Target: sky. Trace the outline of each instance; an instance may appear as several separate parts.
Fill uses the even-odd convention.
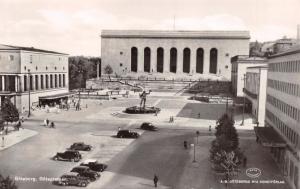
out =
[[[126,29],[149,30],[246,30],[250,31],[251,41],[257,40],[261,42],[279,39],[284,36],[296,38],[297,32],[297,24],[300,24],[300,0],[0,0],[0,44],[6,44],[20,46],[26,46],[67,53],[71,55],[100,56],[101,42],[100,34],[102,29]]]

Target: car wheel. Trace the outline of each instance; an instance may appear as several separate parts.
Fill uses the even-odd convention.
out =
[[[91,150],[90,146],[88,149],[87,147],[87,151],[91,151]]]
[[[58,159],[58,157],[54,157],[53,160],[57,161]]]
[[[62,186],[66,186],[68,184],[64,182],[61,183]]]
[[[82,187],[86,187],[88,185],[84,182],[83,182],[79,185]]]
[[[75,158],[73,158],[72,160],[71,158],[71,162],[75,162]]]

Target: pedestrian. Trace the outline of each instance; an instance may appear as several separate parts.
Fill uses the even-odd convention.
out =
[[[211,125],[209,125],[209,132],[211,132]]]
[[[187,141],[184,141],[184,148],[187,149]]]
[[[244,155],[243,162],[243,167],[245,168],[247,165],[247,159]]]
[[[171,115],[169,121],[171,124],[172,120],[172,116]]]
[[[118,127],[118,131],[122,130],[120,129],[122,128]]]
[[[156,187],[157,187],[158,179],[158,177],[155,173],[154,175],[154,179],[153,177],[154,185]]]
[[[47,126],[47,122],[45,118],[43,124],[45,126]]]
[[[49,124],[49,121],[47,117],[46,122],[46,126],[50,125]]]
[[[54,122],[51,122],[50,126],[51,128],[55,128],[55,126]]]
[[[200,112],[199,114],[198,112],[198,118],[202,117],[201,116]]]

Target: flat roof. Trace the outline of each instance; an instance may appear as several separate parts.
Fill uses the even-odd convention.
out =
[[[248,31],[219,31],[215,30],[207,31],[188,31],[180,30],[176,31],[170,30],[102,30],[101,33],[101,37],[104,38],[191,38],[196,39],[194,38],[201,39],[250,39],[250,32]]]
[[[240,63],[255,64],[260,63],[260,64],[265,62],[266,59],[261,57],[250,57],[247,55],[238,55],[231,58],[231,63]]]
[[[56,99],[64,97],[66,97],[76,94],[75,92],[69,92],[65,93],[56,94],[52,95],[44,96],[39,97],[39,99],[44,100]]]
[[[38,52],[49,53],[53,54],[68,55],[68,54],[52,51],[42,49],[38,49],[33,47],[26,47],[16,46],[8,45],[0,44],[0,50],[20,50],[29,51]]]

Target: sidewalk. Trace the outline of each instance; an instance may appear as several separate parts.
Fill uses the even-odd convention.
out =
[[[212,142],[215,138],[214,136],[202,136],[198,138],[198,145],[196,145],[195,156],[196,162],[193,162],[193,157],[194,153],[193,148],[189,148],[190,157],[183,172],[183,175],[179,181],[176,189],[226,189],[226,185],[220,182],[222,178],[220,176],[216,176],[211,170],[209,158],[210,154],[209,150]],[[243,151],[247,157],[247,164],[246,168],[241,168],[240,173],[231,180],[244,181],[250,180],[267,181],[285,181],[274,161],[267,150],[255,142],[255,139],[250,139],[246,137],[240,137],[240,146]],[[283,184],[277,184],[271,183],[267,184],[245,183],[231,183],[233,184],[228,184],[227,188],[234,189],[288,189],[287,183]],[[251,178],[246,175],[246,169],[249,168],[257,168],[261,170],[261,175],[257,178]]]
[[[22,128],[18,131],[12,131],[6,135],[0,135],[1,139],[0,151],[1,151],[14,145],[20,142],[37,134],[39,133],[37,132],[32,130],[26,129],[22,129]]]

